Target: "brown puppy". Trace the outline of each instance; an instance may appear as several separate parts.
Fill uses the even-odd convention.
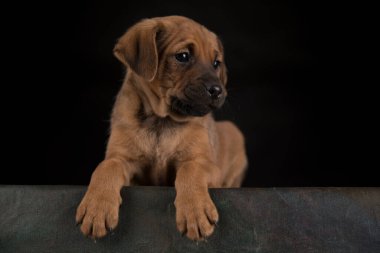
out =
[[[225,87],[227,79],[222,45],[216,35],[194,21],[178,15],[144,20],[131,27],[119,40],[114,50],[116,57],[127,66],[127,74],[114,106],[111,122],[111,131],[104,162],[100,163],[94,172],[87,192],[77,210],[76,221],[82,223],[81,232],[92,237],[103,237],[109,229],[115,228],[118,222],[119,206],[121,202],[120,191],[122,187],[134,184],[175,185],[176,193],[175,205],[177,228],[191,239],[198,240],[211,235],[218,220],[217,210],[208,192],[208,187],[240,187],[247,164],[243,135],[231,122],[215,122],[210,113],[215,108],[219,108],[224,102],[226,95]]]

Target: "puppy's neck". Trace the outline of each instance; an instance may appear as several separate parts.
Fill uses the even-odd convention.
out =
[[[141,103],[139,108],[136,114],[136,118],[140,128],[143,128],[149,130],[150,132],[154,132],[160,134],[165,130],[170,130],[184,124],[184,123],[177,122],[173,120],[168,116],[163,118],[156,115],[151,110],[150,112],[146,110],[143,103]]]

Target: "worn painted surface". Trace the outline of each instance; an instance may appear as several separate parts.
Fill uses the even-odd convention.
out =
[[[175,226],[175,209],[174,204],[175,192],[173,188],[159,187],[135,187],[127,188],[122,191],[123,202],[120,212],[120,220],[118,228],[103,239],[94,241],[83,236],[74,222],[75,210],[85,192],[85,187],[61,186],[0,186],[0,252],[227,252],[380,252],[380,188],[281,188],[211,189],[211,195],[219,211],[220,220],[214,234],[205,242],[192,242],[178,233]]]

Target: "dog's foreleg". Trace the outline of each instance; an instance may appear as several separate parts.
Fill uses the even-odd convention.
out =
[[[215,225],[218,220],[218,212],[208,192],[208,187],[212,185],[213,175],[218,169],[210,161],[198,159],[197,161],[191,161],[181,164],[178,169],[175,182],[176,194],[175,204],[176,208],[176,221],[178,230],[182,233],[187,235],[191,240],[200,240],[212,234]]]

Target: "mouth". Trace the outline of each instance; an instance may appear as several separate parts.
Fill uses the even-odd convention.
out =
[[[210,112],[214,109],[215,109],[214,106],[210,105],[195,104],[185,100],[180,100],[180,99],[176,97],[172,97],[171,102],[171,109],[174,113],[185,116],[196,116],[200,117],[204,116]]]

